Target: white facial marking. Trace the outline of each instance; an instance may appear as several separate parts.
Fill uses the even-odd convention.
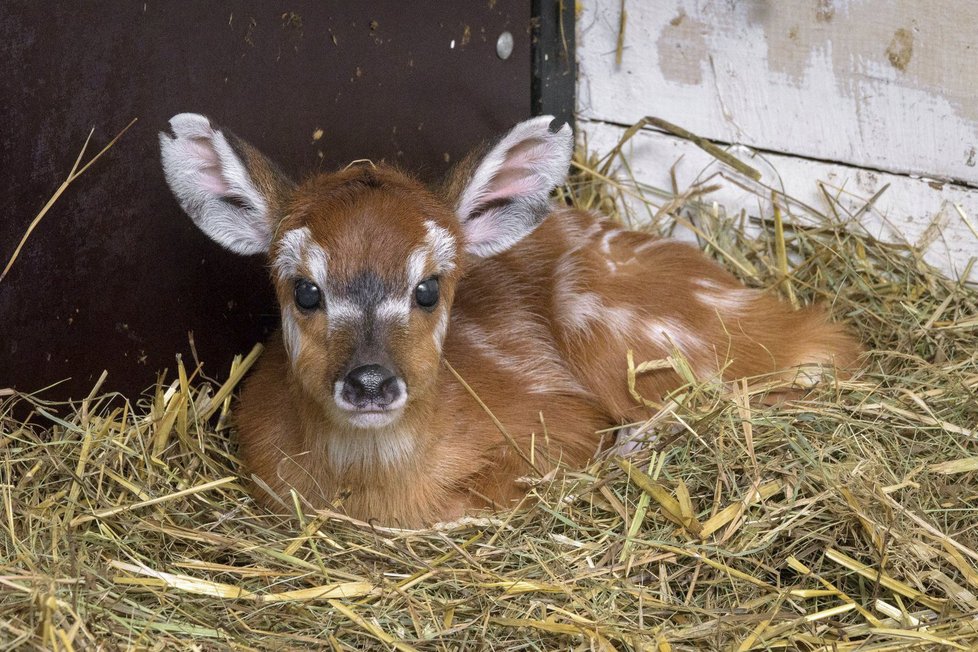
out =
[[[326,312],[329,322],[329,330],[331,331],[341,324],[345,324],[361,322],[365,321],[365,315],[361,307],[350,300],[327,293],[325,296],[325,302]]]
[[[443,307],[439,308],[441,312],[438,322],[432,334],[433,341],[437,350],[440,354],[447,331],[449,314],[447,310]]]
[[[288,354],[293,365],[296,365],[301,349],[301,334],[293,313],[289,310],[284,310],[282,320],[282,334],[284,343]]]
[[[287,281],[299,276],[306,248],[308,244],[312,239],[311,233],[307,227],[302,227],[285,232],[279,242],[278,252],[272,265],[280,279]]]
[[[408,323],[411,305],[407,297],[395,298],[385,298],[376,308],[375,317],[378,321],[389,323],[398,323],[404,325]]]
[[[328,260],[326,252],[316,243],[310,242],[307,246],[304,261],[311,279],[321,290],[325,290],[327,282],[327,274]]]
[[[427,220],[425,223],[427,230],[426,241],[431,249],[436,269],[440,273],[446,273],[452,271],[455,267],[454,259],[456,251],[456,244],[455,240],[451,235],[448,230],[438,225],[433,220]]]
[[[308,227],[301,227],[284,233],[279,243],[278,252],[272,266],[281,280],[289,281],[299,277],[306,277],[324,291],[327,283],[328,255],[314,240]]]
[[[278,252],[272,264],[273,269],[281,280],[287,282],[300,277],[309,277],[321,290],[326,287],[328,259],[325,252],[313,241],[311,233],[306,226],[285,232],[279,242]],[[290,306],[282,306],[282,326],[283,340],[293,365],[297,362],[301,348],[301,330]]]
[[[421,246],[412,251],[407,260],[405,272],[408,283],[409,292],[413,295],[414,289],[419,283],[425,279],[425,274],[426,266],[430,252],[427,246]]]

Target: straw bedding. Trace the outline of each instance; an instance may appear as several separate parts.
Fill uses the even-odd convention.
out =
[[[654,218],[646,228],[666,233],[678,224],[693,228],[705,249],[752,286],[766,287],[795,303],[828,302],[870,348],[865,372],[854,380],[823,382],[803,400],[772,407],[751,399],[752,388],[710,385],[695,377],[637,429],[652,441],[626,460],[612,456],[556,478],[526,478],[530,493],[525,509],[472,517],[425,532],[388,529],[350,520],[337,512],[303,513],[284,521],[256,508],[242,486],[229,421],[234,387],[260,352],[257,348],[214,381],[181,362],[140,398],[99,393],[70,406],[7,391],[0,408],[0,643],[31,649],[160,648],[235,649],[419,649],[867,650],[978,649],[978,289],[930,270],[912,248],[880,243],[861,230],[830,190],[820,211],[767,192],[760,199],[779,208],[769,220],[727,214],[709,203],[708,187],[656,191],[635,183],[619,148],[603,159],[580,157],[563,199],[616,214],[627,223],[638,205]],[[652,364],[684,365],[677,359],[621,361],[636,373]],[[12,419],[13,406],[29,404],[36,415],[30,426]],[[779,219],[790,210],[792,227]]]

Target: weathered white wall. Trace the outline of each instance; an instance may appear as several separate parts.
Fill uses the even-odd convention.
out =
[[[842,188],[854,207],[889,183],[866,222],[871,229],[891,239],[930,243],[927,260],[954,273],[962,271],[971,257],[978,256],[978,239],[954,207],[954,203],[977,224],[978,220],[978,2],[885,0],[625,0],[626,18],[619,66],[615,59],[620,33],[620,0],[580,0],[578,55],[580,125],[597,151],[614,145],[625,127],[648,115],[660,117],[720,143],[742,143],[763,153],[768,163],[750,159],[746,149],[734,150],[762,171],[770,185],[785,184],[788,193],[819,208],[827,207],[815,181]],[[680,183],[690,183],[711,160],[689,143],[648,129],[634,139],[630,154],[639,179],[657,187],[669,187],[668,169],[682,156],[678,169]],[[758,212],[758,198],[729,183],[713,198],[732,207],[746,206]]]

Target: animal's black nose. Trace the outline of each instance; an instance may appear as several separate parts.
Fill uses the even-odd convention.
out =
[[[343,398],[351,404],[361,409],[383,409],[391,405],[400,397],[401,391],[394,373],[381,365],[371,364],[361,366],[352,370],[345,376],[342,392]]]

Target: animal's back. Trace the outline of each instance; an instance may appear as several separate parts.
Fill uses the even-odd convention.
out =
[[[291,485],[307,496],[351,496],[343,509],[405,524],[443,519],[480,506],[505,506],[526,491],[518,478],[551,469],[558,463],[578,468],[614,441],[613,428],[648,415],[627,389],[627,352],[631,350],[636,361],[661,359],[678,350],[699,377],[740,378],[774,374],[804,363],[836,364],[844,370],[853,364],[860,348],[846,332],[815,307],[796,311],[763,291],[744,288],[732,275],[690,245],[620,228],[610,220],[571,209],[551,213],[537,230],[511,250],[473,264],[460,285],[444,346],[444,358],[470,387],[466,388],[444,364],[436,371],[438,400],[423,421],[428,432],[414,439],[427,447],[418,464],[387,475],[354,466],[342,476],[320,466],[339,452],[316,452],[322,442],[307,426],[318,421],[315,414],[303,415],[302,389],[287,380],[290,374],[285,351],[275,339],[244,391],[238,416],[248,467],[278,491]],[[639,376],[637,387],[644,397],[656,400],[684,382],[672,370],[661,370]],[[384,437],[374,435],[352,445],[383,445]],[[288,485],[276,486],[279,477],[288,479]],[[269,446],[282,454],[267,456]],[[274,460],[275,468],[262,466]]]
[[[635,362],[662,359],[675,352],[684,356],[698,378],[790,380],[797,374],[795,367],[811,364],[837,368],[843,375],[853,367],[861,349],[842,325],[830,321],[824,309],[810,306],[797,311],[765,291],[746,288],[731,274],[691,245],[622,228],[611,220],[568,208],[551,213],[538,229],[510,251],[480,262],[467,273],[449,331],[458,356],[475,355],[478,361],[519,374],[519,383],[498,383],[498,402],[504,404],[507,393],[514,401],[535,394],[577,402],[602,415],[606,428],[642,417],[643,409],[629,392],[627,380],[627,353],[632,350]],[[678,374],[666,369],[639,376],[637,390],[654,401],[683,383]]]
[[[288,504],[292,490],[314,507],[332,506],[356,517],[403,525],[417,525],[452,518],[475,506],[507,505],[525,492],[520,477],[552,469],[558,461],[578,468],[614,439],[615,427],[644,417],[648,411],[628,392],[627,353],[639,361],[661,359],[677,350],[700,378],[795,374],[793,367],[807,362],[849,366],[859,348],[817,309],[795,310],[763,292],[747,289],[692,247],[621,229],[611,221],[573,210],[553,208],[549,195],[565,179],[574,142],[570,128],[539,117],[517,125],[492,146],[470,157],[435,191],[388,165],[363,165],[314,176],[296,185],[250,145],[218,129],[204,115],[180,114],[160,137],[164,171],[177,199],[202,230],[225,247],[242,254],[266,253],[283,323],[243,391],[237,419],[245,467]],[[640,376],[638,391],[656,401],[683,382],[673,370],[662,369]]]

